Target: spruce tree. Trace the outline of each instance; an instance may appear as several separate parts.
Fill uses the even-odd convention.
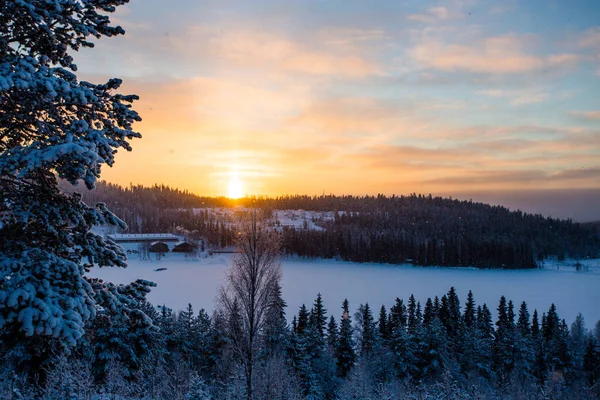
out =
[[[570,331],[571,341],[573,345],[576,354],[578,358],[582,357],[584,350],[585,345],[586,333],[585,321],[581,313],[578,313],[574,322],[572,323]]]
[[[408,318],[407,316],[408,327],[409,333],[414,333],[416,330],[417,325],[416,316],[416,300],[413,294],[411,294],[408,304]]]
[[[433,309],[433,303],[431,299],[432,298],[428,298],[425,305],[423,315],[423,324],[424,326],[428,326],[432,321],[435,316]]]
[[[324,338],[327,321],[326,315],[327,311],[324,307],[322,297],[319,292],[313,306],[310,315],[310,320],[311,324],[315,327],[321,338]]]
[[[531,327],[529,314],[526,302],[522,302],[519,311],[519,315],[514,336],[515,340],[514,351],[515,355],[514,368],[518,379],[522,382],[529,382],[534,374],[535,360],[535,355],[534,340],[531,334]]]
[[[435,296],[433,302],[433,314],[439,317],[439,313],[441,308],[440,300],[438,296]]]
[[[349,304],[347,299],[345,299],[342,306],[343,311],[340,324],[339,340],[336,352],[336,359],[338,375],[343,378],[346,377],[354,365],[356,357],[354,346],[351,317],[349,310]]]
[[[376,328],[373,316],[370,307],[368,303],[363,306],[359,307],[359,312],[361,313],[360,324],[361,322],[360,331],[360,356],[365,357],[372,353],[376,346],[377,339],[376,334]]]
[[[514,330],[511,323],[511,318],[514,318],[514,314],[512,311],[512,302],[507,303],[506,299],[503,295],[499,301],[498,310],[498,319],[496,323],[497,328],[495,333],[493,359],[494,365],[499,378],[499,383],[501,386],[507,383],[514,366],[514,351],[515,341]]]
[[[421,327],[423,318],[421,305],[420,300],[417,304],[415,316],[415,329],[417,329]]]
[[[445,328],[439,318],[435,318],[429,326],[418,329],[415,333],[411,335],[411,341],[416,350],[415,359],[415,378],[420,379],[438,379],[446,367],[445,362],[448,352],[447,333]]]
[[[448,293],[448,303],[449,319],[448,323],[449,333],[451,337],[456,336],[459,332],[461,320],[460,305],[460,301],[454,287],[451,287]]]
[[[498,331],[502,331],[508,329],[509,325],[508,310],[506,298],[503,296],[501,296],[497,310],[498,316],[497,320],[496,325]]]
[[[378,327],[379,335],[384,342],[385,344],[389,340],[389,336],[390,336],[387,323],[388,319],[386,308],[383,304],[380,309],[379,317],[378,322]]]
[[[443,324],[449,334],[451,331],[451,326],[450,328],[451,322],[450,307],[449,305],[448,298],[445,294],[444,296],[442,296],[440,304],[439,317],[440,322]]]
[[[405,325],[397,325],[394,326],[390,336],[389,345],[392,357],[395,374],[400,379],[407,378],[414,370],[414,353]]]
[[[600,352],[597,348],[597,344],[594,335],[589,334],[585,341],[585,345],[583,359],[583,365],[582,365],[586,380],[586,384],[590,387],[593,387],[600,378]]]
[[[494,331],[491,312],[485,303],[481,308],[478,307],[477,325],[483,337],[493,339]]]
[[[188,392],[185,397],[185,400],[212,400],[213,398],[208,387],[205,382],[203,378],[197,374],[192,374],[190,381],[189,388]]]
[[[473,361],[477,366],[478,373],[487,378],[491,377],[492,371],[491,364],[492,360],[493,340],[493,336],[494,332],[491,312],[484,302],[483,306],[478,306],[477,310],[476,333],[476,355]]]
[[[218,327],[215,322],[204,309],[200,309],[196,318],[195,327],[195,335],[197,342],[195,346],[197,353],[193,355],[193,359],[197,367],[204,373],[211,370],[216,366],[215,361],[221,351],[224,344],[222,342],[223,338],[221,337],[222,333],[218,331]]]
[[[514,329],[515,323],[514,303],[510,300],[509,300],[507,308],[507,314],[508,328],[510,329]]]
[[[531,333],[534,338],[537,338],[540,332],[539,320],[537,310],[535,308],[532,316]]]
[[[198,344],[199,340],[196,321],[192,305],[189,303],[185,310],[180,311],[174,325],[173,339],[177,350],[182,356],[187,365],[188,368],[191,368],[193,363],[192,359],[197,355],[198,351],[196,345]]]
[[[465,305],[465,309],[463,318],[465,326],[469,328],[474,327],[476,320],[476,311],[474,297],[470,290],[467,297],[467,301]]]
[[[267,354],[271,356],[281,351],[285,346],[286,339],[288,331],[285,308],[288,306],[283,298],[281,286],[279,282],[277,282],[271,296],[271,300],[266,311],[265,325],[264,332]]]
[[[133,381],[145,363],[161,355],[158,348],[161,341],[159,330],[148,316],[140,308],[135,308],[126,313],[111,313],[105,310],[100,312],[93,322],[92,327],[94,334],[92,342],[94,357],[91,368],[98,383],[102,382],[106,379],[110,366],[117,360],[126,380]]]
[[[333,315],[331,315],[330,318],[327,329],[327,343],[333,354],[334,352],[335,354],[335,350],[338,344],[339,339],[339,335],[338,326]]]
[[[523,337],[528,337],[531,333],[530,315],[529,314],[526,302],[524,300],[521,304],[519,311],[519,315],[517,324],[517,328]],[[537,313],[536,316],[537,318]]]
[[[305,305],[306,304],[302,304],[299,311],[297,320],[296,331],[299,335],[303,334],[306,329],[308,328],[309,324],[309,313]]]
[[[390,320],[388,326],[389,331],[391,332],[399,327],[405,328],[407,323],[407,310],[402,299],[396,298],[395,303],[390,309],[389,317]]]
[[[544,338],[549,341],[558,336],[560,327],[560,321],[557,312],[556,307],[554,303],[552,303],[550,308],[548,312],[542,320],[543,321],[542,326],[542,333]]]
[[[142,135],[132,130],[133,123],[142,120],[130,105],[139,97],[116,93],[122,83],[120,79],[112,79],[101,85],[78,80],[72,54],[83,47],[93,47],[91,40],[125,34],[121,27],[112,25],[108,16],[128,0],[60,1],[3,1],[0,16],[0,145],[0,238],[0,273],[3,277],[0,295],[0,340],[9,348],[29,341],[44,353],[75,346],[84,333],[85,323],[93,319],[100,307],[115,313],[132,311],[152,284],[141,280],[127,287],[113,285],[87,275],[94,266],[125,267],[125,254],[122,248],[91,229],[102,224],[125,229],[125,225],[101,203],[89,206],[83,202],[79,192],[68,194],[59,187],[59,179],[74,185],[83,184],[84,192],[94,188],[103,166],[113,166],[118,149],[131,150],[130,141]]]

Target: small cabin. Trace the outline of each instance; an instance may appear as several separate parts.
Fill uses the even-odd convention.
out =
[[[162,254],[169,252],[169,248],[167,244],[161,241],[159,241],[151,244],[149,248],[149,252],[154,253],[164,253]]]
[[[196,250],[198,246],[189,243],[187,242],[183,242],[178,244],[173,248],[172,252],[181,253],[190,253]]]

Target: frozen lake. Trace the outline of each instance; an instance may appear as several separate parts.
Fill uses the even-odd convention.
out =
[[[551,303],[556,303],[560,318],[565,318],[570,325],[579,311],[583,313],[588,329],[600,318],[600,261],[594,259],[588,272],[578,272],[572,267],[548,267],[536,270],[482,270],[462,268],[423,267],[352,263],[329,260],[308,261],[285,258],[282,262],[283,272],[283,295],[288,304],[288,316],[293,315],[304,302],[309,308],[318,292],[322,294],[327,309],[337,317],[341,314],[341,304],[346,297],[354,311],[360,303],[369,302],[376,316],[382,304],[390,307],[397,296],[407,301],[411,293],[423,304],[428,297],[441,296],[454,286],[463,305],[469,290],[473,291],[477,304],[486,303],[494,313],[501,294],[514,302],[517,310],[520,303],[526,301],[532,314],[535,307],[540,315],[548,309]],[[196,311],[202,308],[212,311],[217,290],[232,259],[227,255],[188,261],[181,254],[170,254],[159,261],[140,261],[132,256],[127,269],[113,268],[95,269],[92,275],[118,283],[127,283],[139,278],[155,281],[158,286],[147,296],[152,303],[168,306],[176,310],[182,309],[190,302]],[[159,268],[168,268],[162,271],[154,271]]]

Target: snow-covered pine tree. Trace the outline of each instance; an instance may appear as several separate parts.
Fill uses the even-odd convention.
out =
[[[501,296],[497,310],[498,314],[498,319],[496,323],[497,328],[495,333],[493,351],[493,363],[498,376],[499,385],[505,385],[508,381],[510,375],[514,367],[515,337],[515,333],[513,328],[514,322],[514,315],[512,302],[507,302],[505,296]]]
[[[364,358],[369,356],[373,351],[377,344],[377,329],[372,312],[368,303],[367,302],[364,306],[361,304],[356,314],[357,324],[357,330],[359,334],[358,340],[360,345],[360,356]]]
[[[297,321],[296,332],[299,334],[303,334],[306,329],[308,328],[309,324],[309,312],[305,304],[302,304],[299,311]]]
[[[434,312],[433,311],[433,303],[430,297],[426,301],[423,313],[423,323],[425,326],[429,325],[435,316]]]
[[[519,309],[519,315],[518,320],[514,334],[514,367],[512,381],[515,382],[523,383],[532,381],[535,361],[535,357],[534,342],[531,337],[530,320],[527,304],[523,301]]]
[[[534,309],[532,316],[531,331],[532,337],[537,338],[540,332],[539,320],[538,316],[537,309]]]
[[[389,347],[392,354],[393,364],[396,376],[401,379],[407,378],[414,368],[414,358],[413,349],[410,345],[408,333],[404,324],[394,324],[389,341]]]
[[[460,301],[458,296],[454,287],[451,287],[447,295],[448,297],[448,303],[449,319],[447,328],[451,337],[456,336],[460,329],[461,320],[460,305]]]
[[[92,370],[95,378],[98,383],[105,381],[109,374],[109,369],[114,366],[117,360],[123,378],[129,382],[137,379],[137,374],[143,367],[145,363],[160,364],[163,354],[163,337],[152,319],[147,316],[143,309],[146,305],[141,303],[139,308],[134,308],[125,312],[111,313],[105,310],[100,311],[98,315],[92,322],[93,338],[92,342],[94,354]]]
[[[184,310],[180,311],[175,322],[174,327],[173,338],[176,350],[181,356],[185,364],[186,368],[191,369],[198,363],[199,349],[198,347],[201,343],[200,334],[197,320],[194,314],[193,308],[191,304],[189,304]]]
[[[530,318],[526,302],[524,300],[520,307],[519,311],[519,315],[517,325],[517,327],[521,335],[525,337],[529,336],[531,333],[531,329]]]
[[[583,359],[583,365],[582,365],[585,378],[586,378],[586,384],[590,387],[594,386],[600,377],[600,352],[596,348],[596,341],[594,335],[590,333],[587,337],[585,341],[585,345]]]
[[[579,357],[581,357],[584,351],[585,344],[586,332],[585,321],[581,313],[578,313],[574,322],[572,323],[570,331],[571,338],[574,349]]]
[[[469,291],[467,298],[467,301],[465,305],[465,310],[463,316],[463,320],[466,327],[470,328],[474,326],[476,321],[476,311],[474,297],[472,291]]]
[[[380,309],[379,318],[377,324],[380,338],[381,338],[384,343],[385,343],[389,340],[390,334],[388,330],[387,322],[388,320],[386,308],[383,304]]]
[[[280,284],[278,281],[273,292],[269,307],[266,313],[266,318],[264,331],[266,348],[265,346],[266,355],[273,356],[282,351],[285,347],[288,334],[288,329],[285,310],[287,304],[282,296],[282,289]]]
[[[109,224],[125,227],[102,203],[92,207],[82,203],[80,193],[66,194],[59,189],[58,180],[63,179],[75,185],[82,181],[87,189],[93,189],[103,165],[113,166],[115,153],[120,149],[131,150],[129,141],[141,136],[132,130],[132,124],[141,119],[130,105],[138,96],[115,93],[122,81],[114,78],[102,85],[77,80],[71,53],[83,47],[94,47],[90,39],[125,34],[121,27],[111,25],[108,15],[129,0],[57,0],[0,1],[0,203],[0,334],[8,347],[33,338],[50,338],[60,346],[74,346],[83,335],[85,322],[92,319],[98,306],[114,311],[134,305],[148,290],[149,282],[142,281],[124,288],[87,277],[86,273],[94,266],[125,266],[125,253],[116,244],[90,231],[94,225]]]
[[[337,347],[339,336],[338,326],[333,315],[331,315],[330,318],[327,329],[327,343],[331,352],[335,354],[335,348]]]
[[[186,400],[212,400],[213,398],[207,385],[202,377],[194,373],[191,377],[188,392],[185,397]]]
[[[326,326],[327,320],[326,315],[327,311],[324,307],[322,297],[319,292],[315,300],[309,317],[311,325],[315,327],[322,339],[324,337]]]
[[[351,319],[349,311],[349,303],[347,299],[345,299],[342,307],[343,311],[340,324],[339,340],[337,349],[336,350],[337,365],[338,375],[343,378],[346,377],[354,365],[356,358],[356,353],[355,353]]]
[[[407,318],[408,322],[408,327],[409,333],[414,333],[416,330],[417,325],[416,318],[416,300],[413,294],[409,297],[408,308],[408,314]]]
[[[389,317],[388,330],[391,332],[400,327],[405,328],[407,321],[407,312],[406,307],[402,299],[396,298],[395,303],[390,309]]]
[[[494,332],[491,312],[484,302],[483,306],[478,306],[477,311],[476,331],[478,347],[477,352],[477,361],[479,373],[485,377],[489,377],[491,373],[492,352]]]

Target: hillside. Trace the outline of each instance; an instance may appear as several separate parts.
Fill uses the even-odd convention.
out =
[[[549,258],[580,258],[597,257],[600,253],[600,237],[598,224],[583,224],[510,210],[504,207],[468,201],[412,194],[407,196],[336,196],[332,195],[312,196],[285,196],[270,198],[245,198],[237,200],[199,196],[165,186],[144,187],[138,186],[123,187],[101,182],[94,191],[84,193],[84,200],[89,203],[103,202],[128,224],[131,233],[158,232],[180,230],[197,237],[204,237],[210,246],[230,246],[234,239],[234,208],[255,207],[261,209],[282,232],[285,254],[313,258],[335,258],[349,261],[399,263],[411,262],[417,265],[472,266],[487,268],[533,268],[542,260]],[[284,218],[296,220],[284,222]],[[281,210],[295,210],[286,213]]]

